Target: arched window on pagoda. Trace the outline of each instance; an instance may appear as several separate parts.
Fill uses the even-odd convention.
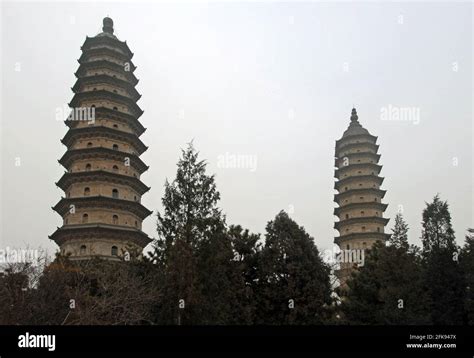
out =
[[[138,228],[138,221],[135,220],[135,227]]]
[[[85,255],[86,253],[86,246],[84,245],[83,244],[80,248],[80,255]]]
[[[118,248],[116,246],[112,246],[111,251],[111,255],[114,256],[118,256]]]
[[[92,170],[91,169],[91,164],[89,163],[87,164],[86,165],[85,170],[88,171]]]
[[[82,219],[82,223],[88,223],[88,215],[86,212],[84,215],[83,213]]]
[[[118,150],[119,148],[117,144],[113,144],[113,148],[112,146],[113,150]]]
[[[84,196],[89,196],[90,194],[90,189],[91,188],[87,187],[85,188],[84,189]]]
[[[119,109],[115,106],[114,105],[113,110],[117,111]]]
[[[88,148],[92,147],[93,143],[92,145],[92,142],[88,142],[87,146]]]
[[[114,225],[117,225],[118,223],[118,216],[117,215],[113,215],[113,220],[112,220]]]
[[[117,165],[114,165],[112,169],[113,169],[114,172],[118,172],[119,169]]]
[[[117,198],[119,197],[119,193],[117,189],[113,189],[112,192],[112,196],[113,198]]]
[[[363,211],[360,212],[361,216],[364,216],[365,212]]]

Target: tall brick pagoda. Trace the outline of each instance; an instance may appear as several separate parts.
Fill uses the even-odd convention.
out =
[[[139,157],[147,148],[139,138],[145,129],[138,120],[143,112],[136,103],[141,96],[135,88],[138,81],[133,73],[136,68],[131,61],[133,54],[126,43],[119,40],[114,34],[113,20],[107,17],[103,21],[103,32],[94,37],[87,37],[82,47],[82,54],[78,61],[80,65],[76,73],[77,81],[73,87],[74,96],[70,104],[71,114],[65,122],[69,129],[61,142],[67,147],[67,151],[59,161],[67,170],[56,184],[66,195],[52,208],[63,217],[63,226],[58,229],[49,237],[59,245],[61,253],[73,259],[87,259],[93,257],[99,257],[118,260],[129,255],[141,255],[142,250],[151,240],[142,230],[142,221],[152,213],[141,204],[141,196],[150,189],[140,179],[140,175],[149,168]]]
[[[334,209],[334,213],[339,219],[333,227],[339,231],[339,236],[335,238],[335,242],[346,256],[348,252],[354,254],[360,254],[360,250],[368,249],[377,241],[385,241],[390,236],[384,232],[389,219],[382,217],[388,205],[381,202],[386,192],[380,188],[384,179],[380,174],[382,167],[379,163],[380,155],[378,151],[377,137],[372,135],[359,123],[356,108],[352,109],[349,128],[343,133],[342,138],[336,141],[335,156],[335,176],[336,180],[334,188],[339,192],[334,196],[334,201],[339,205]],[[343,262],[337,275],[343,286],[355,264],[350,262]]]

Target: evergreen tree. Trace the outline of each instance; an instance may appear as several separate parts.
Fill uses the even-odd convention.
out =
[[[474,325],[474,229],[469,229],[466,238],[465,244],[461,252],[460,257],[460,264],[464,274],[465,283],[466,291],[464,303],[464,323],[471,325]]]
[[[429,299],[428,303],[431,314],[431,319],[433,324],[461,324],[462,322],[464,293],[465,289],[462,273],[458,259],[459,251],[455,242],[455,238],[451,223],[451,218],[447,202],[442,202],[437,194],[431,203],[427,203],[426,207],[423,212],[422,233],[423,253],[424,275],[424,287],[426,287]]]
[[[407,232],[408,227],[403,218],[402,214],[397,214],[394,227],[388,246],[381,242],[377,242],[369,251],[363,266],[356,271],[348,282],[349,291],[342,305],[342,310],[349,324],[429,324],[429,319],[425,304],[426,298],[422,284],[422,270],[420,256],[415,248],[409,249]]]
[[[241,323],[242,315],[241,307],[236,302],[245,289],[245,282],[236,261],[231,239],[227,233],[224,216],[217,206],[220,196],[215,183],[214,176],[206,174],[206,162],[198,159],[198,155],[191,142],[179,160],[176,178],[171,184],[166,181],[163,201],[163,214],[159,213],[157,229],[159,238],[155,244],[154,261],[161,268],[163,280],[163,294],[156,308],[157,321],[170,324],[226,324]]]
[[[238,305],[240,319],[238,323],[245,324],[252,324],[255,320],[257,306],[256,302],[258,294],[258,267],[261,255],[261,250],[260,235],[250,233],[248,229],[244,229],[239,225],[235,226],[230,226],[228,233],[231,240],[234,252],[234,260],[237,265],[240,276],[243,281],[244,287],[240,286],[238,301],[233,304]]]
[[[266,226],[266,240],[261,255],[257,292],[257,323],[272,324],[322,324],[327,318],[327,306],[331,301],[330,295],[329,268],[322,260],[312,238],[306,232],[303,227],[298,226],[283,210]]]
[[[163,295],[156,308],[157,322],[168,324],[195,324],[201,321],[204,300],[201,287],[202,276],[198,271],[199,265],[199,252],[204,242],[209,242],[214,235],[222,233],[225,228],[225,219],[216,205],[220,197],[215,184],[213,176],[205,175],[206,163],[198,158],[198,154],[195,150],[191,142],[186,149],[182,151],[182,156],[177,165],[177,172],[175,180],[171,183],[165,182],[165,193],[162,200],[163,212],[157,214],[157,226],[158,238],[155,243],[155,249],[152,259],[160,269],[162,277]]]
[[[397,213],[395,220],[395,224],[393,230],[392,228],[392,233],[389,240],[390,245],[399,248],[408,248],[409,244],[408,243],[408,226],[404,220],[402,213]]]

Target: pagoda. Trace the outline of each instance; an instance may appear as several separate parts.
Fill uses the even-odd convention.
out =
[[[336,141],[335,154],[335,188],[337,192],[333,197],[338,206],[333,210],[339,221],[335,222],[334,228],[339,231],[339,236],[335,238],[335,243],[341,248],[341,257],[345,258],[340,264],[340,268],[337,273],[341,286],[344,286],[347,279],[353,269],[361,264],[360,258],[364,258],[366,251],[377,241],[386,241],[390,236],[384,232],[389,219],[382,217],[388,205],[381,202],[386,192],[380,188],[384,179],[380,174],[382,167],[379,163],[380,155],[378,151],[377,137],[372,135],[359,123],[356,109],[353,107],[350,119],[350,125],[343,134],[342,138]]]
[[[52,208],[63,218],[63,225],[49,237],[59,246],[62,254],[76,260],[98,257],[115,260],[141,255],[143,248],[152,241],[142,230],[142,221],[152,213],[141,204],[141,196],[150,189],[140,179],[141,174],[149,168],[139,157],[148,147],[138,138],[146,130],[138,120],[143,112],[136,103],[141,96],[134,87],[139,83],[134,74],[135,67],[131,60],[133,55],[126,42],[121,41],[114,35],[113,20],[107,17],[103,21],[103,31],[94,37],[87,37],[81,49],[82,54],[78,61],[79,67],[76,73],[77,80],[72,88],[74,95],[69,105],[71,113],[65,122],[69,129],[61,141],[68,149],[58,162],[67,170],[56,184],[66,195]]]

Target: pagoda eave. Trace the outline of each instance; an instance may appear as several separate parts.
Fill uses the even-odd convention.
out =
[[[385,226],[389,221],[389,219],[388,218],[378,217],[368,216],[366,217],[355,217],[336,222],[334,224],[334,228],[337,230],[346,225],[356,224],[367,223],[377,223]]]
[[[378,137],[370,134],[365,133],[367,134],[351,134],[343,137],[337,140],[336,141],[336,149],[339,149],[339,145],[342,143],[346,142],[344,141],[352,140],[357,138],[364,139],[369,139],[373,141],[374,143],[377,141]]]
[[[116,46],[122,50],[130,59],[133,58],[133,52],[129,48],[126,41],[122,41],[118,40],[115,36],[111,37],[107,36],[97,36],[91,37],[87,36],[85,41],[83,45],[81,46],[81,50],[85,51],[89,50],[91,46],[102,44]]]
[[[86,182],[90,181],[99,182],[107,182],[129,186],[133,189],[140,195],[142,195],[151,189],[147,186],[136,177],[125,175],[103,170],[75,172],[65,172],[56,185],[65,191],[74,183]]]
[[[49,236],[50,239],[54,241],[60,246],[69,241],[93,239],[111,239],[115,240],[120,239],[124,241],[132,242],[143,248],[153,241],[142,231],[134,228],[123,226],[90,223],[90,224],[67,225],[57,229],[54,233]]]
[[[113,119],[120,121],[120,122],[129,124],[135,131],[137,136],[141,136],[145,130],[145,128],[136,117],[126,113],[118,111],[106,107],[98,106],[95,109],[95,113],[96,119],[100,119],[104,118]],[[66,125],[70,128],[75,128],[78,122],[74,120],[68,120],[68,119],[64,121]]]
[[[342,198],[352,195],[364,195],[368,194],[369,195],[371,194],[376,195],[381,198],[385,197],[386,190],[377,189],[373,188],[362,188],[360,189],[351,189],[334,195],[334,201],[337,202]]]
[[[153,213],[140,203],[136,201],[115,198],[107,196],[97,195],[99,196],[90,196],[67,198],[62,197],[58,203],[53,208],[53,210],[63,217],[66,213],[70,211],[71,207],[78,208],[88,208],[92,207],[97,208],[112,208],[120,210],[132,212],[143,220]]]
[[[130,133],[126,132],[116,129],[108,127],[102,126],[90,126],[86,127],[78,128],[73,128],[68,131],[61,141],[61,142],[70,149],[74,142],[80,138],[90,138],[99,136],[100,137],[118,139],[128,143],[132,145],[137,151],[140,155],[145,152],[148,148],[139,138]]]
[[[381,213],[385,212],[385,211],[388,206],[389,205],[385,203],[373,202],[362,202],[360,203],[352,203],[341,206],[334,208],[334,215],[338,216],[340,214],[342,210],[361,209],[371,208],[372,209],[378,209]]]
[[[359,176],[355,176],[347,177],[343,178],[338,181],[336,181],[334,185],[334,189],[338,190],[345,185],[349,184],[350,183],[358,182],[366,180],[376,183],[381,186],[385,178],[377,175],[361,175]]]
[[[123,163],[124,158],[130,158],[130,165],[134,168],[141,174],[148,170],[149,166],[144,163],[137,155],[100,146],[100,147],[85,148],[79,149],[71,149],[65,152],[65,154],[57,161],[64,166],[67,170],[74,160],[83,159],[105,158],[110,158]]]
[[[72,108],[78,107],[83,100],[98,100],[96,101],[105,100],[110,100],[119,104],[128,106],[132,110],[138,119],[142,115],[144,111],[136,104],[134,100],[128,97],[120,95],[116,93],[103,90],[95,90],[97,91],[92,91],[76,93],[71,101],[68,105]]]
[[[351,233],[346,235],[335,237],[334,242],[338,245],[340,246],[346,242],[355,239],[373,239],[383,241],[385,241],[389,239],[391,235],[386,233],[374,232],[360,232],[356,233]]]

